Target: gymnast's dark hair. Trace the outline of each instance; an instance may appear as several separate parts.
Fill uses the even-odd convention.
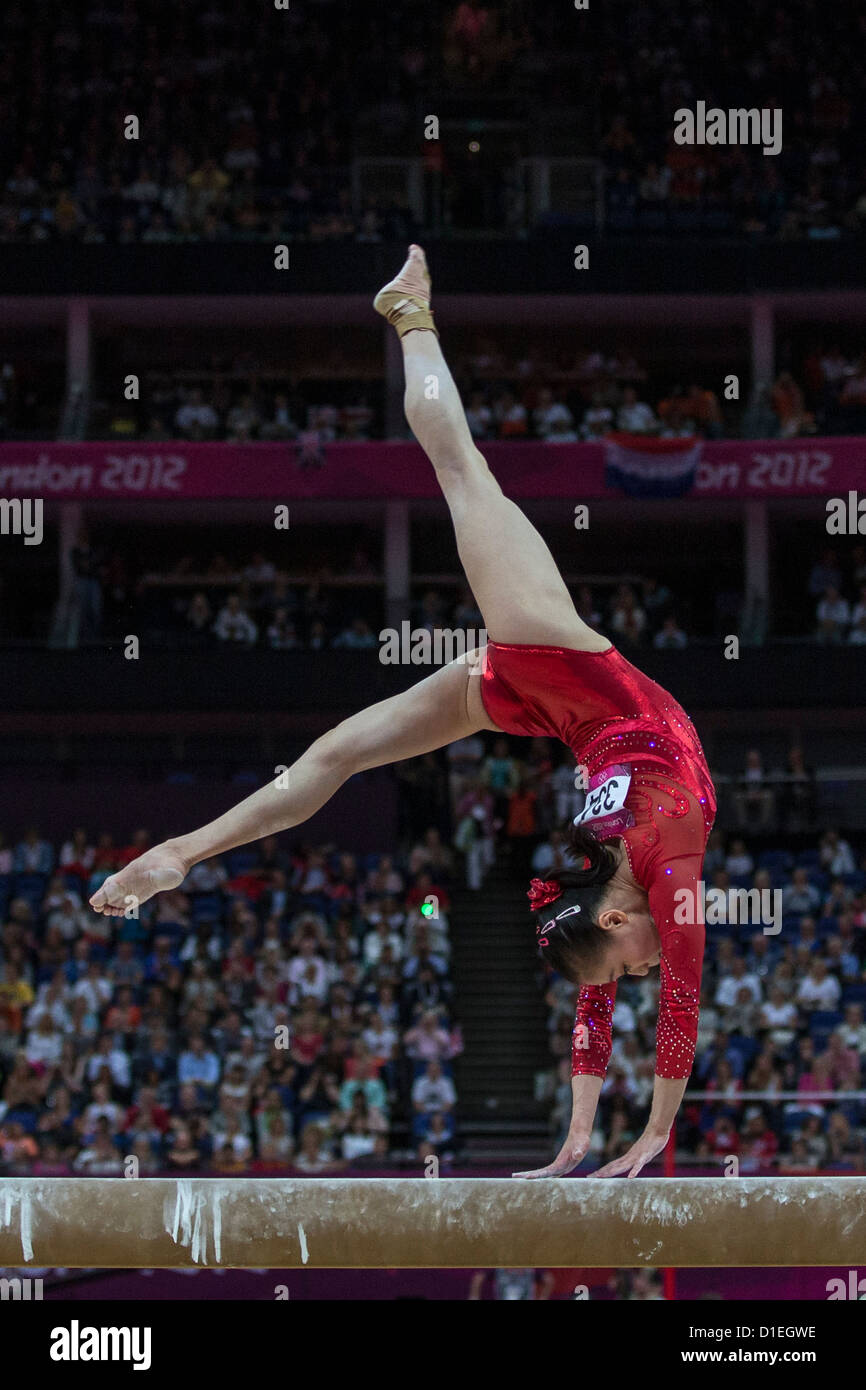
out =
[[[578,983],[583,970],[596,966],[609,940],[607,933],[598,925],[597,916],[611,880],[618,866],[618,856],[610,844],[599,841],[590,828],[570,825],[566,833],[568,847],[574,866],[551,874],[548,881],[559,886],[563,891],[546,906],[534,909],[540,956],[545,963],[569,980]],[[575,906],[580,910],[555,921],[558,915]]]

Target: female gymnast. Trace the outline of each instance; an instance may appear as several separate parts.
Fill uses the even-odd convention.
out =
[[[516,505],[504,496],[473,440],[440,345],[430,306],[431,285],[423,250],[414,244],[401,271],[377,296],[374,305],[400,335],[406,375],[405,412],[412,430],[433,465],[451,513],[461,561],[488,631],[487,647],[441,668],[406,692],[373,705],[326,732],[281,776],[202,829],[157,845],[107,880],[91,899],[93,909],[114,916],[183,881],[193,864],[305,821],[357,772],[420,755],[482,730],[559,738],[571,749],[588,782],[587,805],[570,831],[575,866],[546,882],[534,879],[529,893],[542,958],[580,987],[573,1041],[573,1116],[566,1141],[554,1163],[519,1177],[559,1176],[572,1170],[586,1154],[609,1057],[617,978],[644,974],[660,963],[660,994],[653,1101],[647,1127],[625,1155],[602,1168],[597,1176],[635,1175],[664,1149],[694,1060],[704,934],[698,896],[704,850],[716,810],[713,786],[697,735],[687,715],[669,694],[633,667],[607,640],[580,619],[545,542]]]

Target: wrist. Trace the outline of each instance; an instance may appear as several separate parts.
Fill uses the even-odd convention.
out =
[[[655,1120],[651,1117],[647,1124],[645,1131],[646,1136],[651,1138],[665,1141],[670,1137],[671,1129],[671,1125]]]
[[[207,856],[203,855],[196,855],[192,834],[171,839],[163,842],[162,848],[175,858],[183,870],[185,878],[194,865],[198,863]]]

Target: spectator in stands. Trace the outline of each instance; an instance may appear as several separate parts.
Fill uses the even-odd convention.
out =
[[[212,610],[206,594],[200,590],[193,594],[186,607],[184,615],[185,628],[188,639],[200,646],[208,641],[213,628],[214,619]]]
[[[484,391],[479,390],[472,390],[466,412],[466,416],[473,438],[477,440],[484,440],[491,437],[493,415],[485,399]]]
[[[688,638],[685,632],[680,628],[675,615],[670,615],[664,619],[661,629],[654,635],[653,646],[658,650],[684,650],[688,644]]]
[[[636,434],[647,434],[655,432],[658,426],[658,422],[652,409],[648,404],[639,400],[637,390],[631,385],[625,387],[622,398],[616,417],[616,426],[618,430]]]
[[[550,437],[556,425],[573,433],[574,425],[574,418],[567,405],[560,399],[554,399],[553,391],[547,386],[539,391],[538,402],[532,413],[533,428],[536,435],[543,439]]]
[[[816,635],[818,641],[827,644],[839,644],[844,640],[851,616],[850,604],[834,586],[828,586],[817,606],[816,613],[818,625]]]
[[[580,428],[580,437],[587,442],[594,442],[602,439],[614,429],[614,413],[602,392],[598,391],[593,393],[592,402],[584,413]]]
[[[206,438],[214,436],[219,426],[219,418],[212,405],[205,402],[202,389],[198,387],[192,389],[186,402],[180,406],[175,415],[175,425],[180,435],[186,438]]]
[[[730,846],[725,861],[725,869],[733,877],[742,877],[751,875],[754,870],[754,859],[748,851],[745,842],[742,838],[737,837],[731,840]]]
[[[236,592],[228,596],[225,605],[221,608],[213,627],[213,631],[220,641],[236,644],[251,646],[255,644],[258,636],[258,627],[242,607],[240,597]]]
[[[299,650],[300,644],[295,623],[290,619],[286,608],[280,607],[274,611],[273,619],[267,628],[266,635],[268,644],[272,650]]]
[[[417,1077],[412,1086],[412,1103],[417,1115],[421,1117],[424,1125],[429,1125],[430,1119],[434,1113],[442,1113],[446,1114],[454,1108],[457,1098],[453,1081],[444,1073],[440,1062],[436,1060],[429,1061],[423,1074]]]
[[[743,414],[740,430],[743,439],[770,439],[778,437],[780,427],[779,418],[773,407],[770,388],[766,382],[757,382],[754,386],[746,409]]]
[[[454,857],[452,851],[443,843],[440,831],[434,825],[425,831],[422,841],[415,844],[409,856],[409,873],[414,875],[425,869],[429,870],[435,881],[446,881],[452,876],[454,868]]]
[[[770,822],[773,814],[775,802],[772,790],[766,783],[766,775],[760,750],[752,749],[747,751],[744,771],[740,778],[740,789],[735,794],[735,798],[740,826],[745,829],[752,825],[759,829],[765,828]]]
[[[230,409],[226,418],[226,424],[229,441],[241,442],[255,437],[258,433],[261,423],[261,416],[254,403],[252,393],[245,393],[237,404]],[[272,572],[269,578],[274,577]]]
[[[819,850],[820,862],[825,871],[832,875],[853,874],[856,870],[856,865],[852,849],[849,843],[842,839],[836,829],[828,829],[821,838]]]
[[[623,584],[618,587],[612,602],[609,626],[619,645],[629,648],[637,648],[641,643],[646,625],[646,614],[638,603],[634,591],[630,585]]]
[[[364,1058],[358,1062],[354,1078],[345,1081],[340,1089],[339,1098],[340,1109],[346,1113],[351,1110],[356,1094],[362,1094],[372,1115],[387,1120],[387,1094],[383,1082],[374,1075],[373,1064]]]
[[[450,1034],[440,1025],[438,1010],[430,1009],[423,1013],[417,1023],[405,1033],[403,1041],[408,1056],[414,1060],[426,1062],[448,1060],[452,1054]]]
[[[321,1125],[311,1121],[306,1124],[302,1132],[299,1151],[293,1161],[293,1166],[302,1172],[310,1174],[323,1172],[336,1166],[331,1150],[327,1142],[326,1134]]]
[[[862,1059],[866,1059],[866,1022],[864,1018],[863,1006],[858,1003],[846,1003],[844,1011],[844,1019],[837,1029],[836,1034],[841,1039],[843,1046],[858,1053]]]
[[[843,576],[836,552],[831,549],[827,549],[822,552],[820,560],[816,561],[811,570],[808,585],[808,591],[811,596],[817,599],[829,588],[841,590],[843,583]]]
[[[517,399],[512,391],[506,389],[496,397],[493,407],[493,415],[499,438],[517,438],[527,436],[529,427],[527,412],[522,403]]]
[[[517,761],[510,753],[508,740],[500,737],[495,740],[492,752],[484,761],[481,772],[482,785],[492,794],[494,806],[494,815],[499,825],[504,825],[507,815],[509,797],[519,784],[520,775]]]
[[[420,1141],[418,1147],[418,1157],[422,1162],[432,1155],[448,1163],[453,1156],[449,1149],[453,1145],[455,1129],[452,1116],[438,1111],[430,1116],[428,1121],[423,1121],[417,1128],[420,1132]]]
[[[783,912],[787,915],[814,913],[820,905],[820,896],[817,889],[809,882],[808,871],[803,867],[793,869],[790,883],[783,888]]]
[[[377,638],[363,617],[357,615],[333,640],[331,645],[335,648],[343,648],[357,650],[374,648],[377,644]]]
[[[762,1004],[759,1015],[759,1029],[765,1030],[767,1038],[776,1048],[787,1049],[795,1039],[799,1020],[799,1015],[796,1005],[788,998],[778,984],[774,984],[770,987],[768,999]]]
[[[828,973],[827,963],[819,957],[813,960],[808,973],[799,985],[796,996],[798,1004],[806,1010],[820,1009],[826,1011],[835,1009],[841,997],[841,987],[836,977]]]
[[[40,837],[38,828],[30,826],[15,848],[13,860],[13,873],[21,874],[49,875],[53,870],[54,857],[51,845]]]
[[[201,1087],[212,1089],[216,1087],[220,1078],[220,1063],[215,1053],[207,1048],[204,1039],[200,1034],[191,1039],[186,1049],[181,1052],[178,1061],[177,1075],[180,1083],[194,1082]]]
[[[802,749],[796,746],[789,750],[781,796],[781,812],[785,830],[790,833],[800,833],[813,827],[815,818],[816,800],[814,771],[805,764]]]
[[[261,434],[263,438],[272,440],[289,439],[295,438],[298,431],[290,411],[288,397],[283,393],[277,393],[274,398],[272,410],[270,417],[264,421],[261,427]]]
[[[642,585],[641,605],[646,614],[649,628],[654,634],[658,631],[668,613],[673,600],[671,589],[655,575],[643,578]]]

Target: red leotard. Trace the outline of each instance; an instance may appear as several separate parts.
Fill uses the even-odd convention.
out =
[[[489,642],[482,674],[482,699],[490,719],[506,733],[530,736],[555,736],[568,746],[590,777],[617,764],[627,764],[632,778],[625,804],[635,821],[629,828],[605,831],[602,822],[592,826],[600,840],[613,833],[623,840],[633,877],[645,889],[661,945],[659,1014],[657,1030],[656,1073],[664,1078],[685,1078],[690,1074],[695,1052],[705,931],[702,923],[683,925],[674,920],[678,891],[689,889],[697,905],[704,851],[716,811],[714,789],[700,742],[690,718],[669,693],[630,664],[613,646],[602,652]],[[616,983],[580,987],[572,1057],[572,1074],[605,1075],[611,1051],[611,1024],[616,994]]]

